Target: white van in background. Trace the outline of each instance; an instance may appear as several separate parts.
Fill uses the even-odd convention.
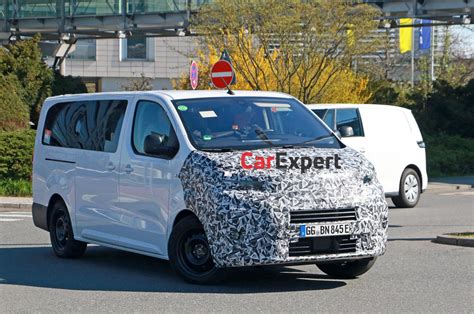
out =
[[[339,133],[343,143],[363,153],[373,164],[376,170],[378,179],[382,183],[386,196],[391,197],[396,207],[414,207],[418,202],[421,194],[426,188],[428,180],[426,169],[425,145],[419,128],[410,110],[401,107],[384,105],[364,104],[313,104],[307,106],[315,113],[333,130]]]

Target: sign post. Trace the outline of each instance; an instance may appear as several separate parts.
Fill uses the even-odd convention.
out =
[[[211,70],[211,80],[213,85],[217,88],[223,89],[227,87],[230,91],[229,85],[231,84],[235,74],[231,65],[228,61],[224,60],[220,60],[214,64]]]
[[[221,60],[223,60],[228,61],[232,66],[232,64],[229,53],[228,52],[225,48],[222,52],[220,59]],[[234,85],[236,82],[236,77],[235,74],[231,83],[231,85]]]
[[[190,81],[192,89],[194,90],[197,88],[198,84],[198,68],[197,63],[193,60],[190,67]]]

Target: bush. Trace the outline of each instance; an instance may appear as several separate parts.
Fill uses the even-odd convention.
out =
[[[26,180],[18,180],[6,179],[4,180],[0,180],[0,196],[11,196],[20,197],[31,196],[32,194],[32,185],[30,181]]]
[[[23,90],[17,78],[13,74],[4,75],[0,73],[0,86],[3,86],[0,90],[0,131],[14,131],[20,129],[28,128],[29,117],[29,107],[24,101],[22,96]]]
[[[32,164],[35,135],[35,131],[31,130],[20,130],[22,131],[6,132],[0,132],[0,180],[10,179],[15,180],[30,180],[32,172]]]
[[[58,72],[54,72],[54,79],[52,87],[52,96],[59,95],[70,94],[87,93],[88,91],[86,86],[80,77],[74,77],[69,75],[67,76],[63,76]]]
[[[439,135],[437,136],[424,136],[427,152],[427,163],[428,175],[432,177],[444,176],[469,175],[474,175],[474,139],[470,138],[463,138],[459,136]]]

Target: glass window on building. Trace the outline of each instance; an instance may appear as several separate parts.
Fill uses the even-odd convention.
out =
[[[79,39],[76,43],[75,51],[69,54],[69,58],[73,59],[88,60],[96,60],[96,40],[94,39]]]
[[[153,61],[154,57],[154,38],[138,37],[133,36],[128,38],[120,40],[120,61],[124,61],[128,60],[135,61],[133,60],[146,61]]]
[[[147,58],[147,39],[144,37],[136,37],[134,38],[130,38],[126,39],[126,59],[128,59],[135,60],[133,59],[146,60]]]

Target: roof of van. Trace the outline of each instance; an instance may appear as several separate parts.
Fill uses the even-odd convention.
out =
[[[344,104],[338,103],[336,104],[309,104],[306,106],[310,109],[316,109],[339,108],[384,108],[400,110],[408,110],[409,112],[409,109],[403,107],[391,105],[371,104]]]
[[[73,98],[91,98],[99,96],[125,96],[141,94],[142,95],[148,95],[152,94],[166,96],[172,99],[185,99],[202,98],[225,97],[230,97],[245,96],[249,97],[253,96],[264,97],[293,98],[290,95],[278,92],[256,91],[233,90],[235,95],[229,95],[226,90],[154,90],[152,91],[131,91],[109,92],[92,93],[82,94],[72,94],[50,97],[51,100],[65,100]]]

